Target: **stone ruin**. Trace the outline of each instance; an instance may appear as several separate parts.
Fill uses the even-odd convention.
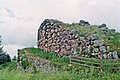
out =
[[[116,51],[112,52],[108,52],[110,51],[110,47],[105,45],[104,44],[104,40],[98,40],[98,35],[96,34],[92,34],[87,37],[87,39],[85,39],[85,37],[79,35],[79,32],[76,30],[68,30],[64,29],[64,26],[62,25],[66,24],[62,22],[57,20],[49,19],[45,19],[40,26],[38,30],[38,39],[37,39],[38,41],[37,46],[38,44],[38,48],[40,48],[47,52],[53,52],[57,53],[58,56],[70,56],[68,55],[77,56],[83,56],[88,57],[89,54],[89,57],[93,57],[97,56],[98,58],[102,53],[102,57],[107,58],[111,58],[118,59],[118,56]],[[85,26],[86,25],[90,25],[89,23],[82,20],[83,21],[80,21],[79,25]],[[100,26],[98,27],[104,27],[104,25]],[[87,24],[84,24],[85,23]],[[87,54],[84,54],[85,53]]]

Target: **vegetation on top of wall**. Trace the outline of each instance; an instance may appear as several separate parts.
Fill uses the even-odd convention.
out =
[[[57,62],[61,63],[68,64],[70,60],[68,56],[64,57],[59,57],[54,53],[51,52],[49,53],[46,52],[41,49],[37,48],[28,48],[26,49],[30,51],[30,53],[32,53],[44,59],[51,60],[49,61]]]
[[[77,30],[81,36],[85,37],[86,40],[87,38],[87,36],[93,34],[97,34],[98,35],[98,39],[100,40],[104,40],[105,45],[109,45],[111,47],[111,51],[117,51],[119,56],[120,56],[120,33],[118,32],[112,31],[112,29],[103,30],[96,25],[84,26],[82,26],[78,24],[73,24],[69,25],[64,25],[64,29],[69,30]]]

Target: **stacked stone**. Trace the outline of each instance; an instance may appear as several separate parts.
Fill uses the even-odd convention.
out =
[[[41,25],[38,31],[38,47],[45,50],[47,52],[54,52],[55,50],[55,46],[59,44],[56,44],[59,36],[60,34],[60,27],[57,23],[57,22],[54,21],[56,20],[50,20],[46,19]]]
[[[61,56],[65,55],[69,55],[73,53],[74,53],[74,48],[76,47],[80,47],[80,44],[83,43],[84,43],[82,38],[81,38],[79,34],[76,34],[79,32],[75,30],[65,30],[60,26],[59,22],[55,21],[57,20],[52,20],[46,19],[41,25],[38,31],[38,47],[46,51],[47,52],[54,52],[59,53],[57,54]],[[83,46],[85,45],[83,44],[82,44]]]
[[[92,53],[91,56],[98,56],[99,58],[102,57],[100,58],[111,59],[118,59],[118,56],[116,51],[112,52],[110,52],[110,46],[104,44],[104,40],[98,40],[98,36],[100,35],[95,34],[91,34],[93,35],[90,35],[87,37],[91,44],[92,43],[90,46],[94,49],[90,52]],[[100,56],[101,55],[103,56]]]
[[[109,54],[109,50],[110,50],[109,46],[105,46],[104,44],[104,40],[98,40],[98,36],[100,35],[95,34],[89,35],[86,40],[82,37],[80,36],[78,31],[76,30],[65,30],[63,26],[61,25],[65,23],[63,23],[59,21],[51,19],[45,19],[38,30],[38,47],[42,49],[47,52],[56,52],[59,56],[74,55],[78,55],[78,54],[83,52],[87,53],[91,53],[91,56],[99,56],[99,54],[103,54],[107,55]],[[110,54],[112,54],[111,52]],[[106,58],[108,58],[107,56]]]

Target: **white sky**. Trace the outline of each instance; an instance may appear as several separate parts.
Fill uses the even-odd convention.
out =
[[[120,0],[0,0],[0,35],[2,35],[3,41],[4,49],[13,56],[14,55],[15,55],[17,49],[19,48],[32,46],[36,46],[36,42],[37,30],[38,29],[40,24],[43,20],[47,18],[51,18],[61,20],[61,21],[70,23],[75,22],[79,22],[81,19],[89,21],[92,24],[98,24],[106,23],[108,26],[108,28],[113,28],[120,32]]]

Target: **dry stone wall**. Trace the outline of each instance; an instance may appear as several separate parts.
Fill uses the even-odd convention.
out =
[[[38,43],[37,43],[39,48],[40,48],[47,52],[56,52],[58,55],[59,56],[74,55],[87,56],[89,55],[81,54],[79,53],[90,53],[89,57],[90,56],[98,56],[98,58],[101,53],[103,57],[108,58],[118,58],[117,53],[118,52],[108,52],[110,51],[110,47],[106,45],[104,45],[104,40],[98,40],[98,36],[97,34],[93,34],[88,36],[87,39],[83,39],[85,38],[80,36],[78,31],[76,30],[65,30],[63,25],[66,24],[57,20],[49,19],[45,19],[41,25],[40,26],[38,30]],[[88,25],[88,22],[87,23]],[[90,27],[90,24],[89,25]]]
[[[35,55],[31,53],[26,50],[23,51],[26,53],[22,54],[19,52],[23,50],[18,50],[18,57],[17,68],[21,69],[22,70],[34,72],[37,71],[43,71],[47,72],[52,71],[56,71],[58,68],[54,66],[51,62],[45,59],[41,58],[40,57]]]

